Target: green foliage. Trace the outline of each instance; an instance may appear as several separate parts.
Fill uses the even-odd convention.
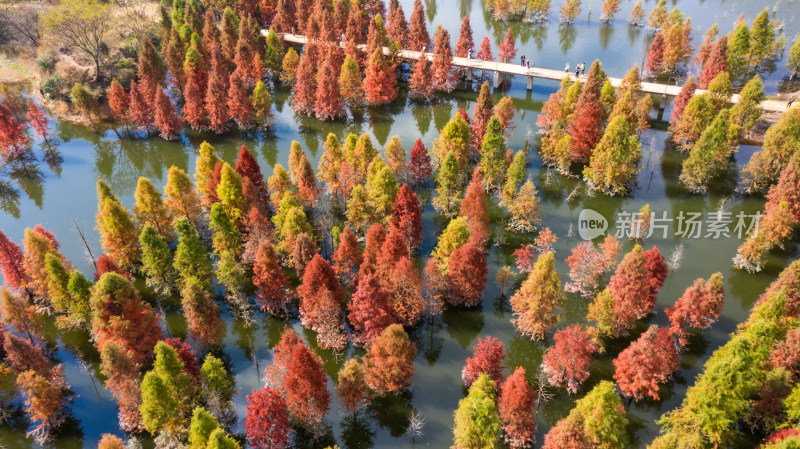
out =
[[[584,169],[584,176],[593,188],[611,195],[624,195],[629,192],[629,188],[638,172],[638,164],[641,157],[640,143],[634,128],[624,116],[618,115],[607,126],[603,136],[592,154],[589,166]]]
[[[209,438],[207,449],[240,449],[239,443],[234,439],[225,433],[224,429],[218,428],[212,432]]]
[[[503,129],[497,116],[493,116],[488,123],[481,147],[481,151],[480,170],[482,177],[484,187],[487,191],[499,188],[503,182],[507,168],[506,153],[506,143],[503,133]]]
[[[447,227],[444,232],[440,235],[437,245],[432,255],[437,261],[440,268],[443,272],[447,272],[450,261],[450,256],[454,250],[466,243],[469,239],[470,235],[468,226],[464,217],[456,217],[449,222]]]
[[[470,147],[471,136],[469,126],[460,113],[456,113],[446,125],[442,129],[438,138],[434,143],[433,148],[433,152],[440,165],[444,165],[447,154],[454,154],[460,165],[464,166],[470,158]]]
[[[457,213],[460,201],[462,186],[462,178],[461,167],[456,156],[452,153],[447,153],[436,177],[436,186],[437,196],[433,202],[434,207],[444,214],[450,216]]]
[[[740,22],[733,32],[732,37],[728,40],[727,59],[728,70],[734,79],[740,79],[746,74],[749,69],[748,53],[750,48],[750,33],[746,22]]]
[[[748,164],[743,171],[743,177],[749,191],[766,191],[769,186],[777,180],[780,173],[788,164],[792,156],[800,150],[800,107],[794,107],[785,112],[778,121],[766,131],[762,150],[754,154]]]
[[[65,312],[68,306],[71,301],[71,297],[68,290],[69,274],[59,255],[53,252],[48,252],[45,256],[45,271],[47,275],[47,283],[49,298],[56,312]]]
[[[454,448],[465,449],[492,449],[500,447],[499,433],[501,425],[495,403],[495,383],[485,373],[481,373],[477,380],[471,385],[467,397],[459,401],[459,406],[455,413],[454,438]]]
[[[214,416],[202,407],[196,407],[193,412],[189,430],[189,449],[206,449],[210,436],[215,430],[220,427]]]
[[[222,167],[220,181],[217,187],[217,195],[228,216],[234,223],[238,223],[242,218],[245,205],[245,200],[242,191],[242,181],[239,175],[228,163],[224,163]]]
[[[183,363],[174,349],[163,342],[158,342],[155,348],[155,361],[152,369],[146,373],[142,381],[142,402],[140,409],[145,429],[154,434],[163,431],[174,435],[189,426],[189,414],[194,387],[191,379],[185,372]]]
[[[500,197],[502,205],[509,205],[514,199],[517,192],[525,179],[526,169],[525,153],[521,151],[517,151],[512,162],[509,166],[506,175],[506,180],[502,191]]]
[[[312,234],[312,230],[305,213],[303,209],[291,193],[287,191],[282,197],[277,213],[271,218],[279,235],[278,249],[285,252],[293,251],[294,239],[302,233]]]
[[[697,193],[705,193],[710,183],[724,172],[728,166],[731,154],[736,151],[735,138],[737,134],[737,127],[729,123],[729,110],[723,110],[705,131],[692,149],[689,156],[683,163],[680,179],[690,191]]]
[[[627,447],[629,440],[626,428],[627,422],[626,413],[620,397],[617,393],[615,383],[608,381],[601,381],[585,396],[577,401],[575,406],[566,419],[573,419],[579,422],[584,434],[592,447],[600,449],[621,449]]]
[[[202,385],[207,395],[218,395],[222,400],[227,401],[231,400],[235,391],[234,383],[225,368],[222,360],[210,354],[205,359],[201,368],[201,373]]]
[[[747,135],[752,131],[762,114],[760,103],[766,98],[763,89],[763,83],[760,76],[756,75],[746,84],[740,94],[739,100],[730,110],[730,121],[737,126],[741,135]]]
[[[176,248],[173,263],[174,268],[184,281],[191,277],[195,277],[201,284],[205,288],[209,290],[213,271],[213,267],[207,253],[207,248],[204,242],[200,238],[195,229],[189,223],[187,219],[178,219],[174,224],[175,229],[178,234],[178,244]]]
[[[165,293],[172,291],[175,278],[174,272],[172,268],[172,255],[168,245],[164,239],[159,235],[153,227],[148,224],[142,229],[139,238],[142,253],[141,260],[141,272],[146,278],[147,285],[154,288],[158,291]]]
[[[371,172],[367,175],[366,190],[370,212],[373,221],[378,222],[388,222],[391,218],[391,212],[397,192],[399,188],[395,177],[390,167],[383,164],[382,160],[379,157],[371,166]]]

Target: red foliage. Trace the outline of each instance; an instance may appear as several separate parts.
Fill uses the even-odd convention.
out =
[[[415,251],[419,246],[422,240],[422,234],[421,213],[416,194],[409,188],[407,184],[403,184],[396,195],[392,210],[392,227],[397,229],[401,232],[409,254]]]
[[[467,189],[460,208],[460,215],[466,219],[470,233],[470,239],[480,248],[485,248],[491,236],[490,223],[490,218],[488,212],[488,201],[485,189],[482,184],[482,179],[480,173],[480,168],[476,167],[473,173],[471,182]]]
[[[327,413],[329,409],[330,396],[327,390],[327,378],[322,365],[322,360],[305,345],[299,344],[292,349],[291,358],[284,381],[285,398],[291,419],[297,424],[308,427],[313,427],[319,424]]]
[[[430,61],[425,57],[415,63],[413,69],[412,74],[410,78],[408,87],[409,93],[413,98],[422,100],[429,99],[433,95],[432,88],[432,69]]]
[[[378,394],[393,392],[406,388],[409,384],[415,371],[414,360],[416,353],[416,347],[410,340],[400,324],[392,324],[383,331],[377,338],[373,340],[363,360],[366,373],[366,381],[370,388]]]
[[[277,32],[290,32],[296,28],[297,19],[295,13],[294,0],[278,0],[275,15],[270,26],[273,29]]]
[[[107,92],[109,106],[111,113],[115,120],[121,121],[125,121],[128,119],[129,107],[129,96],[120,83],[115,79],[113,79],[109,87],[108,94]]]
[[[685,108],[694,95],[697,85],[694,77],[690,77],[683,85],[680,92],[673,102],[673,106],[670,119],[670,123],[673,127],[679,122]]]
[[[394,268],[400,259],[411,256],[404,240],[404,236],[397,227],[392,226],[389,233],[383,243],[376,259],[377,270],[384,285],[387,285],[389,279]]]
[[[105,254],[101,254],[101,256],[97,259],[96,264],[96,272],[94,276],[94,281],[97,282],[102,275],[108,272],[113,272],[121,275],[125,277],[130,279],[131,277],[130,273],[127,272],[118,267],[114,261],[110,257]]]
[[[715,42],[698,78],[698,87],[701,89],[706,89],[711,82],[715,79],[717,75],[728,70],[727,61],[727,36],[722,36]]]
[[[384,226],[378,223],[374,223],[367,231],[365,248],[362,256],[364,261],[368,261],[374,265],[377,265],[377,256],[386,238],[386,231]]]
[[[224,62],[221,61],[222,57],[219,51],[215,50],[212,67],[209,77],[205,99],[206,111],[210,129],[214,132],[219,134],[225,132],[228,127],[229,114],[227,104],[229,75],[224,67]]]
[[[315,109],[317,85],[316,76],[316,67],[317,61],[308,55],[313,51],[306,47],[307,49],[301,56],[297,71],[295,84],[293,88],[292,107],[296,113],[307,115],[312,115]]]
[[[718,319],[721,313],[725,296],[721,274],[716,273],[707,281],[698,278],[671,307],[664,310],[670,322],[672,332],[679,336],[681,343],[685,345],[685,335],[688,329],[705,329]]]
[[[207,117],[205,105],[205,99],[207,88],[208,75],[203,67],[197,67],[192,70],[187,70],[186,81],[183,92],[184,100],[184,104],[181,110],[184,120],[188,124],[194,129],[203,129],[205,121]]]
[[[668,273],[668,269],[665,263],[665,259],[661,254],[659,249],[655,246],[649,250],[643,251],[643,255],[645,259],[645,265],[649,279],[650,289],[650,301],[653,305],[654,309],[657,298],[657,296],[666,279]]]
[[[416,325],[423,311],[424,307],[421,288],[421,280],[418,272],[412,261],[408,257],[403,257],[394,267],[393,271],[388,283],[388,287],[391,293],[391,307],[397,321],[406,326],[410,327]]]
[[[352,282],[353,274],[357,267],[361,264],[362,258],[359,250],[357,238],[355,234],[349,227],[345,227],[339,236],[339,244],[334,252],[333,257],[334,264],[333,268],[338,277],[346,283]]]
[[[477,59],[485,61],[494,61],[492,54],[491,44],[488,36],[484,36],[481,42],[480,50],[477,55]]]
[[[245,429],[249,446],[255,449],[281,449],[287,447],[292,432],[288,418],[289,412],[286,403],[276,389],[266,386],[256,390],[252,390],[251,394],[247,396],[246,417]]]
[[[502,385],[498,402],[498,411],[502,422],[505,441],[514,449],[530,447],[535,436],[536,420],[533,411],[537,394],[525,379],[526,370],[518,366]]]
[[[369,342],[376,337],[387,327],[395,322],[389,294],[383,287],[375,275],[367,274],[359,279],[357,289],[348,303],[348,319],[354,329],[361,333],[361,337],[365,342]]]
[[[459,37],[455,49],[455,56],[466,58],[471,53],[474,48],[473,32],[471,26],[469,19],[469,15],[464,15],[459,32]]]
[[[180,120],[177,115],[171,100],[166,94],[162,88],[157,88],[155,96],[155,119],[154,124],[158,129],[161,137],[167,140],[173,140],[179,137],[180,133]]]
[[[184,371],[189,375],[196,380],[198,380],[200,375],[200,366],[196,355],[190,344],[185,340],[178,338],[167,338],[164,342],[175,350],[179,358],[182,362],[184,366]]]
[[[334,295],[330,298],[336,303],[341,302],[342,296],[338,281],[330,264],[317,253],[308,264],[304,272],[301,285],[297,288],[297,292],[301,299],[300,306],[301,322],[314,331],[322,327],[324,323],[323,317],[319,313],[330,305],[322,303],[327,301],[327,297],[322,292],[325,288]]]
[[[590,70],[586,83],[579,97],[569,123],[569,133],[571,137],[570,158],[575,163],[584,164],[588,163],[593,150],[601,138],[602,114],[603,109],[600,103],[600,95],[603,81],[594,69],[596,62]]]
[[[669,329],[652,326],[627,348],[620,353],[613,363],[615,369],[614,378],[623,394],[637,400],[648,397],[659,401],[658,389],[660,385],[670,380],[674,371],[678,368],[678,354],[674,344],[672,335]]]
[[[432,172],[431,159],[428,150],[421,141],[421,139],[417,139],[414,144],[410,153],[410,161],[408,169],[411,182],[416,185],[422,185],[426,184],[430,181]]]
[[[434,52],[431,70],[431,85],[434,90],[446,92],[452,91],[455,86],[455,80],[452,66],[453,56],[450,41],[450,36],[448,31],[439,26],[434,37]]]
[[[154,113],[151,100],[146,97],[142,87],[135,82],[131,82],[129,96],[129,117],[131,122],[143,128],[149,132],[152,127],[154,119]]]
[[[564,388],[571,394],[577,393],[585,380],[589,377],[591,361],[598,348],[586,331],[580,325],[574,324],[555,332],[553,345],[547,348],[542,358],[542,370],[547,376],[550,384]]]
[[[608,237],[602,246],[602,252],[589,241],[580,242],[572,251],[565,261],[570,268],[570,281],[565,284],[566,292],[578,293],[587,298],[592,297],[599,286],[599,278],[615,265],[619,249],[619,243],[617,237]]]
[[[778,442],[788,438],[800,435],[800,431],[796,428],[786,428],[777,431],[773,433],[766,438],[764,442],[765,443],[758,447],[760,448],[766,447],[769,444]]]
[[[230,75],[227,99],[228,114],[236,123],[240,129],[247,129],[251,127],[254,114],[252,105],[252,101],[249,95],[245,84],[245,80],[237,71]]]
[[[408,48],[412,50],[419,51],[425,48],[429,50],[431,45],[430,37],[427,30],[424,8],[420,0],[415,0],[412,12],[410,19],[408,37]]]
[[[408,26],[402,6],[398,0],[390,0],[389,5],[388,18],[387,33],[389,38],[398,42],[402,48],[406,48],[407,42],[407,37],[409,33]]]
[[[771,351],[770,362],[773,368],[781,367],[792,373],[797,378],[800,373],[800,328],[793,328],[787,332],[786,338],[782,341],[778,342],[774,349]]]
[[[471,240],[451,253],[447,276],[447,301],[456,306],[473,307],[480,303],[487,280],[488,273],[485,253]]]
[[[775,214],[779,210],[781,202],[786,202],[793,219],[796,222],[800,222],[800,189],[797,188],[800,183],[800,156],[794,155],[789,162],[781,172],[778,181],[775,185],[771,186],[766,196],[768,201],[765,205],[766,215]]]
[[[48,139],[48,134],[50,129],[48,120],[42,109],[37,106],[36,103],[29,99],[27,102],[27,111],[26,115],[28,120],[28,124],[32,127],[37,135],[47,142]]]
[[[462,370],[462,382],[466,387],[470,387],[478,378],[480,374],[485,373],[494,381],[496,386],[502,385],[504,377],[503,371],[505,367],[504,363],[506,356],[505,348],[502,342],[496,338],[491,336],[483,338],[478,337],[478,341],[474,348],[472,357],[467,358],[465,367]]]
[[[0,270],[2,271],[4,283],[10,289],[20,292],[25,289],[30,281],[30,278],[24,268],[24,255],[19,245],[8,238],[4,232],[0,229]]]
[[[28,340],[17,336],[9,332],[5,332],[3,347],[6,354],[5,360],[9,367],[17,374],[30,370],[40,373],[45,372],[50,365],[49,361],[39,346],[35,345]]]
[[[388,62],[382,51],[376,49],[370,57],[365,73],[364,81],[362,86],[365,92],[366,101],[371,105],[377,106],[387,104],[395,99],[397,96],[398,89],[396,85],[394,66]],[[300,74],[298,69],[298,79]]]
[[[291,327],[287,327],[281,334],[280,341],[273,347],[273,353],[272,364],[267,367],[265,371],[265,376],[263,380],[267,385],[273,387],[285,395],[284,382],[292,357],[293,348],[303,345],[302,339]]]
[[[651,285],[641,248],[637,246],[626,255],[609,281],[608,289],[615,299],[614,307],[616,331],[621,335],[626,335],[628,330],[636,320],[643,318],[654,310],[655,304],[651,297]]]
[[[577,419],[564,418],[558,421],[545,436],[544,443],[541,449],[588,449],[594,447],[588,439],[584,431],[581,427],[581,422]]]
[[[515,250],[512,256],[514,257],[517,268],[524,273],[529,273],[532,269],[537,257],[537,253],[533,244],[526,244]]]
[[[317,86],[315,106],[315,113],[316,117],[322,120],[332,120],[344,115],[344,103],[340,91],[338,78],[339,74],[338,68],[334,66],[329,57],[323,64],[317,75]]]
[[[269,191],[262,174],[259,164],[251,152],[242,144],[239,151],[235,166],[235,170],[243,179],[247,179],[252,183],[258,200],[258,204],[249,204],[249,206],[257,208],[262,214],[268,211],[269,197]]]
[[[649,47],[648,52],[646,57],[645,68],[650,74],[656,75],[662,73],[664,66],[664,61],[665,45],[664,34],[661,30],[655,34],[654,38]]]
[[[498,58],[500,62],[508,63],[512,62],[517,53],[517,49],[515,47],[515,40],[511,28],[508,28],[503,41],[500,45],[498,49]]]
[[[27,147],[30,141],[25,132],[25,124],[18,120],[11,108],[4,103],[0,103],[0,156],[5,159],[15,158],[21,154]]]

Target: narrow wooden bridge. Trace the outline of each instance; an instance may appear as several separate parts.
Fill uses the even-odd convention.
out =
[[[495,89],[503,83],[509,81],[511,76],[519,76],[527,78],[527,89],[532,91],[533,83],[535,78],[560,81],[567,75],[573,80],[578,79],[585,80],[586,75],[575,78],[574,71],[567,73],[565,71],[536,67],[527,68],[521,65],[494,61],[487,61],[458,57],[454,57],[452,64],[458,68],[471,69],[466,71],[468,81],[472,80],[473,70],[479,70],[493,73],[493,80]],[[681,86],[647,82],[641,82],[641,91],[661,98],[658,104],[660,112],[666,107],[667,98],[677,96],[681,90]],[[397,54],[400,58],[408,60],[419,60],[424,57],[432,61],[433,53],[403,49]],[[787,102],[778,100],[766,100],[761,103],[762,110],[769,112],[784,112],[787,108]],[[287,33],[281,33],[283,40],[289,43],[304,45],[308,41],[306,36]],[[613,87],[618,87],[623,79],[617,78],[609,78]],[[731,99],[731,103],[737,103],[740,95],[734,94]],[[383,50],[385,54],[389,54],[390,49],[384,46]],[[268,30],[262,30],[262,34],[266,36]],[[704,90],[697,89],[696,94],[704,92]]]

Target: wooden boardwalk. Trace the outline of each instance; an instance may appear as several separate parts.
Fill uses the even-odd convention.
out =
[[[566,74],[563,70],[557,70],[538,67],[527,68],[517,64],[505,63],[493,61],[487,61],[458,57],[453,57],[453,65],[460,68],[471,69],[467,71],[468,79],[471,79],[472,70],[479,70],[494,73],[494,88],[498,87],[512,76],[521,76],[527,78],[527,89],[531,90],[535,79],[541,79],[561,81]],[[677,96],[681,90],[681,86],[647,82],[641,82],[641,91],[659,97],[658,107],[661,111],[666,107],[667,97]],[[769,112],[784,112],[787,108],[787,102],[778,100],[766,100],[761,103],[762,110]],[[424,56],[421,51],[403,49],[399,51],[398,57],[408,60],[419,60]],[[307,41],[307,36],[285,33],[280,33],[285,42],[304,45]],[[623,79],[617,78],[609,78],[613,87],[618,87]],[[738,94],[734,94],[731,99],[731,103],[736,103],[740,100]],[[434,54],[425,52],[424,57],[431,61]],[[577,79],[574,74],[574,66],[572,71],[568,74],[573,80]],[[384,53],[388,54],[391,50],[384,46]],[[704,90],[697,89],[696,94],[704,92]],[[267,35],[267,30],[262,30],[263,35]],[[585,80],[586,74],[578,79]]]

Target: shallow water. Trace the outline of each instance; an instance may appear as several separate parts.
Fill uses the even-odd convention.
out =
[[[102,253],[94,226],[96,177],[104,177],[127,206],[132,206],[137,177],[146,175],[157,187],[166,183],[166,170],[173,164],[193,174],[197,146],[208,139],[221,158],[233,164],[241,144],[255,151],[266,178],[275,162],[286,165],[291,140],[299,140],[316,167],[326,133],[369,132],[382,147],[392,135],[399,135],[408,151],[418,136],[429,148],[441,127],[461,107],[471,111],[476,94],[462,89],[432,105],[419,105],[402,98],[385,110],[370,111],[361,118],[331,124],[293,116],[285,90],[277,93],[275,134],[232,134],[221,137],[188,132],[179,143],[157,139],[120,139],[113,128],[99,133],[61,122],[54,131],[57,149],[63,157],[58,175],[42,163],[43,180],[21,179],[19,201],[3,203],[0,226],[14,241],[21,241],[24,229],[40,223],[56,234],[67,257],[85,273],[91,273],[90,264],[72,220],[86,232],[94,255]],[[469,310],[447,310],[439,327],[422,327],[411,334],[419,350],[411,393],[375,402],[366,416],[356,420],[342,413],[330,382],[333,402],[326,421],[336,442],[343,448],[408,447],[412,442],[402,435],[412,408],[427,419],[423,435],[416,444],[440,448],[451,445],[453,414],[462,395],[460,372],[478,336],[493,335],[505,342],[509,367],[522,366],[533,376],[548,342],[533,342],[516,334],[510,322],[510,308],[493,281],[497,268],[513,264],[512,251],[530,238],[506,233],[504,247],[493,246],[489,256],[489,281],[481,307]],[[654,421],[665,411],[677,406],[711,352],[724,343],[763,289],[798,252],[794,244],[771,256],[764,272],[753,275],[731,269],[739,238],[679,238],[674,221],[666,238],[657,235],[647,239],[646,249],[655,244],[667,258],[678,245],[683,244],[685,256],[679,270],[671,273],[658,298],[657,312],[648,323],[664,325],[667,321],[662,309],[671,305],[696,278],[722,271],[728,295],[722,317],[712,328],[693,338],[673,382],[661,389],[662,401],[643,401],[629,405],[631,447],[645,447],[659,430]],[[565,201],[579,181],[557,175],[546,175],[534,150],[528,170],[542,197],[543,224],[559,235],[555,245],[557,265],[563,283],[568,272],[564,259],[577,241],[578,213],[584,208],[594,209],[610,219],[613,231],[617,212],[634,212],[647,202],[655,213],[677,217],[680,212],[714,212],[724,198],[726,212],[753,214],[763,206],[763,199],[735,196],[736,172],[714,186],[706,196],[688,195],[678,181],[682,156],[669,147],[663,121],[643,135],[643,164],[637,189],[631,198],[590,197],[582,187],[573,202]],[[573,27],[559,27],[556,12],[550,25],[512,24],[522,52],[541,66],[554,68],[600,58],[609,75],[621,76],[644,56],[650,32],[629,27],[625,21],[634,2],[624,2],[617,21],[608,26],[597,22],[601,2],[584,3],[584,11]],[[71,407],[74,418],[53,444],[60,448],[95,447],[102,433],[122,433],[118,430],[115,403],[98,379],[98,355],[84,332],[61,334],[52,329],[50,335],[76,396]],[[239,423],[237,429],[242,432],[247,393],[263,384],[260,380],[282,329],[291,324],[259,314],[254,327],[247,330],[226,315],[225,357],[239,390],[235,398]],[[488,18],[479,0],[426,2],[429,23],[445,25],[455,40],[463,14],[470,14],[476,41],[488,33],[497,47],[507,25]],[[528,138],[536,146],[536,119],[543,103],[558,83],[538,81],[529,94],[523,80],[516,79],[509,90],[517,109],[514,132],[508,146],[520,150]],[[768,3],[763,1],[711,1],[681,1],[680,8],[693,19],[697,45],[706,27],[717,21],[725,34],[741,11],[749,21]],[[559,391],[537,417],[539,446],[547,430],[568,412],[580,394],[571,396]],[[584,391],[613,374],[612,360],[631,339],[612,342],[606,354],[595,361]],[[166,329],[170,336],[185,337],[186,327],[175,298],[148,298],[161,303],[167,313]],[[444,224],[429,205],[423,217],[425,236],[421,254],[429,255]],[[24,438],[25,427],[11,424],[0,427],[0,441],[11,449],[35,446]],[[570,295],[560,326],[585,320],[588,302]],[[793,2],[781,2],[776,15],[786,21],[789,42],[799,28],[794,17],[800,10]],[[320,350],[328,376],[334,376],[345,359]],[[783,74],[783,62],[775,73],[766,79],[767,92],[775,92]],[[735,157],[740,169],[757,148],[743,145]],[[291,323],[307,340],[314,341],[313,334]],[[402,1],[407,16],[411,14],[411,1]],[[363,353],[350,347],[345,358]],[[643,5],[648,12],[656,2],[651,0]],[[740,447],[754,447],[752,442],[743,441]],[[493,206],[494,219],[501,213]]]

